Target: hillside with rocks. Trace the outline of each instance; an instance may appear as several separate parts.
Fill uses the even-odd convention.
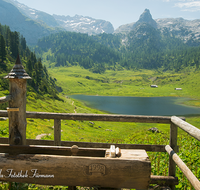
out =
[[[147,8],[141,15],[138,21],[130,24],[123,25],[116,29],[114,33],[117,34],[121,33],[126,35],[130,33],[134,28],[140,24],[145,23],[155,28],[155,29],[159,29],[165,36],[166,32],[170,34],[172,36],[178,38],[182,40],[187,44],[191,46],[196,46],[200,45],[200,19],[192,20],[186,20],[182,18],[173,18],[155,19],[155,21]]]

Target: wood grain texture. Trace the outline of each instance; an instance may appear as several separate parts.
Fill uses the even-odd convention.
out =
[[[10,145],[6,144],[4,145],[0,144],[0,153],[8,153],[13,155],[22,154],[36,154],[53,155],[57,155],[72,156],[73,151],[72,147],[68,147],[52,146],[44,146],[26,145]],[[106,149],[85,148],[81,148],[77,147],[77,151],[76,155],[79,156],[98,157],[105,157],[106,153]]]
[[[153,184],[164,185],[162,186],[167,185],[165,186],[173,185],[177,185],[179,184],[178,179],[178,177],[168,176],[159,176],[151,175],[150,180],[150,184]]]
[[[72,120],[77,120],[96,121],[104,121],[123,122],[131,122],[150,123],[158,123],[171,124],[171,117],[157,116],[129,115],[123,115],[95,114],[85,114],[61,113],[57,113],[37,112],[31,112],[27,111],[26,113],[26,117],[29,118],[51,119],[55,119]],[[8,115],[6,111],[2,110],[0,110],[0,117],[8,117]]]
[[[92,187],[95,186],[103,187],[120,188],[125,188],[148,189],[149,184],[150,180],[151,169],[151,165],[147,155],[144,150],[122,150],[122,157],[118,158],[100,157],[82,157],[76,156],[32,155],[34,154],[26,155],[22,155],[14,156],[6,154],[0,154],[0,169],[1,167],[0,181],[3,181],[27,183],[55,185],[80,186]]]
[[[174,148],[173,149],[177,152],[177,134],[178,130],[177,132],[178,128],[177,130],[178,127],[174,124],[172,123],[170,126],[170,146]],[[172,157],[169,157],[169,164],[168,175],[171,176],[175,177],[176,173],[176,164],[173,160]],[[171,187],[170,188],[173,190],[175,190],[175,185],[173,184],[169,186]]]
[[[61,146],[61,120],[59,119],[55,119],[54,122],[54,145],[57,146]]]
[[[172,116],[171,121],[176,125],[192,136],[195,138],[200,141],[200,129],[199,129],[194,126],[190,124],[175,116]]]
[[[70,146],[77,145],[78,147],[91,148],[110,148],[111,145],[115,145],[115,147],[118,147],[122,149],[143,149],[147,151],[154,152],[166,152],[165,147],[165,145],[149,145],[131,144],[125,144],[107,143],[103,143],[85,142],[65,141],[61,141],[61,146],[72,147]],[[27,139],[27,145],[39,145],[54,146],[54,141],[50,140],[43,140]],[[8,138],[0,138],[0,144],[8,144]]]
[[[131,122],[150,123],[171,123],[170,117],[152,116],[143,116],[125,115],[117,115],[99,114],[81,114],[63,113],[55,113],[37,112],[27,112],[27,118],[32,118],[51,119],[55,119],[72,120],[76,120],[95,121],[105,121],[124,122]]]
[[[12,109],[8,112],[9,120],[9,144],[18,145],[25,145],[26,143],[26,84],[27,86],[26,80],[22,79],[19,79],[15,78],[17,79],[9,79],[9,89],[11,96],[12,94],[12,98],[9,102],[9,108],[17,108],[20,110],[18,111],[12,111]]]

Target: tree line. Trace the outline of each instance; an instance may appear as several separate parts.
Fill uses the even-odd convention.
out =
[[[50,51],[46,56],[46,60],[53,64],[57,67],[62,66],[80,65],[86,69],[90,69],[92,72],[103,73],[107,69],[158,69],[180,71],[184,68],[190,68],[194,67],[199,70],[200,59],[199,61],[199,46],[195,47],[191,47],[178,38],[166,28],[162,30],[156,29],[146,23],[142,23],[135,28],[127,35],[102,34],[94,36],[90,36],[86,34],[71,32],[62,32],[45,37],[39,40],[35,52],[42,57],[42,53]]]
[[[12,32],[8,26],[5,26],[0,24],[0,72],[3,77],[3,73],[7,74],[11,69],[15,63],[16,59],[19,53],[23,65],[26,71],[32,78],[31,80],[28,80],[28,85],[29,91],[35,92],[40,95],[49,94],[47,95],[54,98],[58,98],[55,82],[55,81],[56,80],[49,76],[48,72],[45,66],[44,67],[40,58],[38,59],[36,58],[36,54],[30,50],[26,43],[26,39],[16,31]],[[8,80],[6,80],[2,78],[0,78],[0,89],[3,90],[8,90]]]
[[[62,32],[50,35],[39,40],[35,51],[40,55],[44,54],[42,53],[51,49],[52,55],[47,55],[47,60],[54,62],[56,67],[61,66],[79,65],[85,68],[85,69],[89,69],[95,72],[101,73],[105,71],[106,65],[110,65],[116,62],[120,59],[120,53],[113,48],[108,47],[105,45],[98,42],[94,39],[86,34],[77,33],[73,32]]]

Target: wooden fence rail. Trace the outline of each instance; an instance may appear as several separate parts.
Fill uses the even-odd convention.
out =
[[[194,126],[190,124],[175,116],[172,116],[171,119],[172,122],[180,128],[189,134],[193,137],[200,141],[200,130]]]
[[[191,171],[180,158],[168,144],[165,148],[168,153],[170,156],[178,166],[190,182],[196,190],[200,190],[200,182]]]
[[[129,122],[148,123],[156,123],[171,124],[171,117],[157,116],[129,115],[120,115],[100,114],[82,114],[76,113],[78,114],[70,113],[59,113],[39,112],[31,112],[27,111],[26,114],[26,118],[48,119],[76,120],[93,121],[102,121],[121,122]],[[0,110],[0,117],[8,117],[8,115],[7,111],[3,110]]]

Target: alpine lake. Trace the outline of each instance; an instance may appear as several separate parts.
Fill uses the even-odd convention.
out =
[[[79,95],[71,95],[68,97],[78,100],[82,102],[87,106],[96,109],[109,113],[115,114],[132,115],[136,115],[159,116],[188,116],[186,117],[195,116],[200,116],[200,108],[186,106],[182,103],[190,99],[188,98],[176,97],[139,97],[105,96],[101,96]]]

